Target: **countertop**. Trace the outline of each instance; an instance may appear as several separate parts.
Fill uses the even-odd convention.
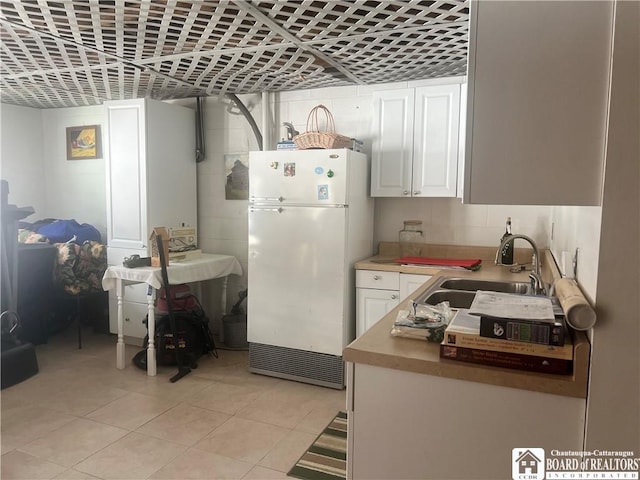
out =
[[[572,331],[574,342],[574,366],[572,375],[553,375],[472,364],[439,358],[439,345],[425,341],[390,336],[390,332],[399,310],[407,308],[407,300],[402,300],[400,304],[362,335],[343,350],[343,357],[345,361],[469,381],[580,398],[586,398],[590,346],[584,332]],[[528,272],[511,273],[507,267],[494,265],[492,256],[496,250],[482,247],[451,247],[445,256],[452,258],[483,258],[482,267],[477,271],[443,270],[390,263],[396,256],[391,243],[391,252],[380,246],[381,254],[356,263],[355,269],[398,271],[404,273],[419,273],[433,276],[411,296],[416,296],[425,291],[442,276],[470,277],[478,279],[528,281]],[[545,282],[552,283],[560,277],[551,254],[546,250],[541,253]],[[422,256],[445,257],[431,252]],[[525,250],[520,258],[526,258],[530,253]]]

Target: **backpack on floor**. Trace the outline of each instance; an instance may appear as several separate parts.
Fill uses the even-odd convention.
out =
[[[155,335],[156,361],[158,366],[177,366],[176,347],[180,349],[183,364],[197,369],[197,362],[202,355],[212,352],[217,358],[217,353],[212,335],[209,326],[209,320],[201,307],[188,310],[179,310],[174,312],[176,327],[177,341],[174,339],[170,324],[170,319],[168,314],[156,316]],[[146,370],[147,356],[148,334],[143,343],[143,349],[134,356],[133,363],[141,369]]]

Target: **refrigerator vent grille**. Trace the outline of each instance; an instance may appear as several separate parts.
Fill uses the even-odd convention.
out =
[[[341,389],[344,387],[344,364],[342,357],[326,354],[312,352],[289,348],[255,343],[251,343],[249,347],[249,368],[251,372],[295,380],[318,385]]]

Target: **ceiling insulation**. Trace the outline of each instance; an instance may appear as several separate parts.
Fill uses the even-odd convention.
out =
[[[96,105],[106,100],[148,97],[161,100],[209,95],[240,94],[268,91],[272,92],[347,85],[366,85],[466,74],[468,33],[468,0],[425,1],[267,0],[178,1],[172,0],[79,0],[33,1],[0,1],[0,102],[42,108]]]

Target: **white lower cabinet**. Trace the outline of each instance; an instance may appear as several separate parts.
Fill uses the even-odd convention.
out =
[[[125,301],[123,303],[123,312],[124,326],[123,333],[125,337],[125,343],[141,346],[144,338],[147,334],[147,327],[144,321],[148,313],[148,304]],[[110,332],[117,332],[117,299],[116,295],[110,292],[109,305],[110,317]],[[146,284],[142,285],[134,285],[133,287],[146,287]],[[127,292],[124,297],[127,298]],[[128,286],[125,289],[132,287]]]
[[[512,478],[512,449],[543,448],[548,455],[552,450],[582,451],[586,399],[543,393],[440,377],[362,364],[347,363],[348,446],[347,479],[487,479]]]
[[[399,299],[399,291],[395,290],[384,290],[357,288],[356,295],[357,307],[356,305],[357,313],[356,336],[359,337],[393,308],[398,305]]]
[[[148,302],[147,297],[148,289],[148,285],[144,283],[138,283],[134,284],[124,284],[124,291],[123,307],[124,315],[124,329],[125,343],[129,344],[142,345],[144,337],[147,335],[147,329],[143,321],[146,317],[148,312]],[[108,261],[109,265],[122,265],[123,259],[128,256],[136,254],[142,257],[147,256],[147,250],[143,249],[134,249],[114,248],[108,247],[107,252]],[[117,334],[117,298],[116,289],[109,290],[109,324],[111,333]]]
[[[379,320],[431,277],[429,275],[411,274],[396,272],[365,270],[356,270],[356,337],[360,336]]]

